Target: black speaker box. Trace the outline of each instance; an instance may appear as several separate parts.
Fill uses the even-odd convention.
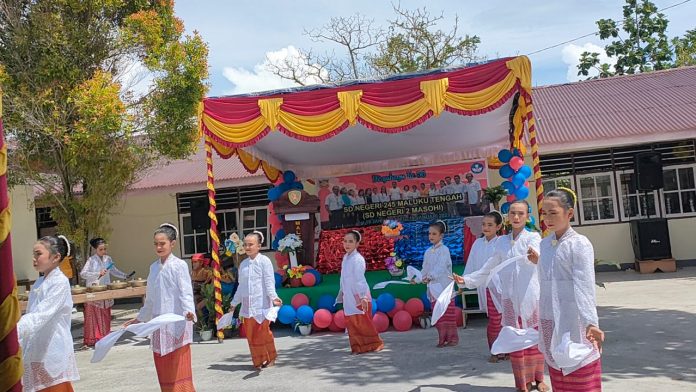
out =
[[[655,260],[672,258],[670,239],[667,220],[662,218],[654,218],[652,219],[646,219],[632,220],[630,223],[630,228],[633,248],[636,260]]]
[[[210,225],[210,221],[208,216],[209,208],[208,198],[201,198],[199,199],[192,199],[190,203],[191,221],[193,229],[197,231],[203,231],[209,229]]]
[[[662,164],[660,153],[654,152],[637,153],[634,158],[635,169],[636,187],[638,191],[651,191],[660,189],[664,186]]]

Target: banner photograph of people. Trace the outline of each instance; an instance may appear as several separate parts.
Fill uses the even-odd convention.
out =
[[[489,206],[482,199],[482,189],[486,188],[488,183],[485,159],[454,164],[428,167],[412,168],[382,172],[369,173],[333,178],[318,179],[322,227],[327,229],[381,224],[384,219],[398,219],[404,221],[445,218],[455,216],[470,216],[481,215],[489,210]]]

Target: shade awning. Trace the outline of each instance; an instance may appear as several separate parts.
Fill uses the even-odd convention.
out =
[[[528,58],[521,56],[460,69],[435,71],[423,74],[405,75],[380,81],[352,83],[333,87],[323,86],[248,96],[205,98],[201,110],[201,132],[221,157],[229,157],[236,154],[249,171],[263,169],[269,179],[274,180],[281,171],[292,169],[303,179],[377,170],[388,170],[415,165],[442,164],[494,155],[498,150],[520,143],[526,118],[531,105],[531,68]]]

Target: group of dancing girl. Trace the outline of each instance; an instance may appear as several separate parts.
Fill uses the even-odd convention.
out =
[[[432,245],[424,254],[422,282],[427,284],[427,295],[434,305],[453,280],[462,289],[478,289],[480,307],[488,313],[487,338],[492,362],[510,360],[517,391],[550,390],[544,379],[546,365],[554,391],[601,391],[601,369],[600,356],[604,334],[599,328],[596,309],[593,247],[587,238],[577,233],[570,226],[577,198],[571,189],[560,188],[545,194],[542,216],[550,234],[543,239],[538,233],[524,230],[531,209],[525,201],[513,201],[507,217],[512,228],[508,234],[500,235],[504,217],[498,212],[487,213],[482,220],[483,236],[473,244],[463,275],[453,274],[449,249],[442,243],[448,227],[442,220],[429,225],[428,236]],[[37,241],[33,248],[33,265],[41,275],[30,292],[28,307],[17,326],[24,362],[23,384],[26,391],[72,391],[72,382],[79,379],[70,328],[73,305],[69,281],[57,266],[72,250],[65,236],[48,236]],[[150,335],[150,345],[160,386],[163,391],[194,391],[190,345],[193,339],[193,323],[198,320],[188,264],[173,254],[179,234],[175,225],[164,223],[154,231],[154,248],[158,259],[150,265],[145,301],[137,316],[123,325],[147,322],[160,315],[171,314],[184,316],[185,322],[167,324]],[[253,366],[260,370],[274,365],[278,356],[270,326],[282,302],[275,290],[274,268],[271,260],[260,252],[265,239],[261,232],[253,231],[242,240],[247,258],[239,264],[237,287],[229,311],[234,312],[239,305]],[[356,354],[381,351],[385,346],[372,321],[372,296],[365,276],[366,262],[360,252],[361,234],[360,230],[348,230],[343,239],[344,254],[340,276],[340,288],[335,302],[343,304],[351,353]],[[85,344],[90,345],[110,332],[110,309],[113,303],[109,301],[85,305]],[[82,276],[90,282],[105,282],[109,275],[124,277],[107,257],[103,238],[91,242],[96,257],[88,261]],[[459,341],[456,323],[457,310],[453,298],[435,325],[438,335],[437,347],[456,347]],[[532,344],[528,343],[532,336],[539,336]]]

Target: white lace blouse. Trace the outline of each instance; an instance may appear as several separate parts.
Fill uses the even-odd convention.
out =
[[[147,280],[147,285],[145,303],[138,314],[137,319],[142,322],[146,322],[157,316],[168,313],[186,316],[189,312],[195,315],[196,313],[193,297],[193,291],[188,266],[185,262],[171,253],[164,263],[158,260],[151,264],[150,270]],[[152,334],[150,344],[152,351],[161,355],[165,355],[192,342],[193,324],[190,320],[166,325]]]
[[[448,286],[451,281],[452,269],[452,263],[449,249],[441,242],[432,246],[426,250],[422,267],[422,276],[431,280],[428,284],[428,295],[431,301],[436,300],[444,289]]]
[[[365,277],[366,263],[362,255],[356,250],[348,254],[344,255],[341,268],[340,279],[340,288],[337,300],[338,303],[343,303],[344,312],[346,316],[364,314],[363,310],[358,309],[358,305],[362,298],[371,299],[370,289]]]
[[[73,304],[69,281],[59,268],[55,268],[46,275],[37,279],[30,293],[26,314],[22,316],[17,325],[18,336],[23,355],[24,371],[23,379],[24,391],[31,392],[40,390],[66,382],[80,380],[74,354],[71,330],[71,316]]]
[[[279,299],[275,289],[275,278],[271,260],[265,255],[259,254],[253,259],[247,258],[240,264],[239,271],[239,285],[232,300],[230,308],[234,309],[237,305],[241,303],[242,307],[240,311],[240,316],[247,318],[253,318],[259,323],[263,323],[266,318],[266,314],[273,306],[273,300]]]
[[[539,349],[544,354],[547,364],[568,374],[600,358],[600,352],[586,339],[586,330],[589,325],[599,326],[596,308],[594,258],[593,246],[586,237],[569,228],[561,238],[556,238],[555,233],[547,237],[541,243],[540,259],[538,265],[540,284],[540,334]],[[565,334],[571,343],[587,347],[589,353],[577,365],[565,368],[558,367],[553,352],[561,346]]]

